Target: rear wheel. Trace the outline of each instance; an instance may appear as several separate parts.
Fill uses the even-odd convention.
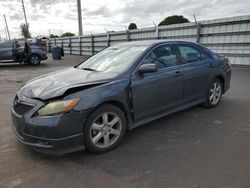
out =
[[[95,153],[103,153],[112,149],[119,145],[126,132],[126,119],[124,113],[117,107],[113,105],[109,104],[106,104],[99,107],[92,113],[91,113],[86,122],[84,129],[84,135],[86,149],[90,152]]]
[[[205,101],[204,105],[205,107],[212,108],[216,106],[220,103],[222,95],[222,90],[223,86],[222,82],[218,79],[216,79],[218,78],[214,79],[212,83],[211,83],[207,93],[206,103]]]
[[[29,64],[32,65],[39,65],[41,61],[41,60],[40,56],[36,55],[37,54],[32,54],[29,58]]]

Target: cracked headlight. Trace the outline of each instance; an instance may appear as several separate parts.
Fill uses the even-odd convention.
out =
[[[66,112],[70,110],[78,103],[80,99],[78,98],[74,98],[76,99],[64,100],[56,101],[48,103],[48,104],[43,107],[37,112],[38,116],[45,116],[58,114]]]

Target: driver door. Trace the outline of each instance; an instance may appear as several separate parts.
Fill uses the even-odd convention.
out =
[[[25,51],[25,42],[16,42],[14,48],[14,50],[15,60],[19,60],[23,59]]]
[[[135,72],[131,78],[131,86],[133,102],[134,114],[135,121],[139,121],[148,118],[152,116],[159,115],[162,113],[166,113],[173,110],[181,105],[182,91],[182,76],[180,72],[178,67],[176,51],[174,46],[169,44],[165,44],[155,48],[143,60],[142,64],[151,63],[149,64],[155,63],[158,71],[155,72],[140,74]]]

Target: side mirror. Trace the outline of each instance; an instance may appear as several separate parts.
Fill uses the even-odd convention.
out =
[[[142,74],[146,73],[150,73],[158,71],[157,70],[156,65],[154,64],[144,64],[140,66],[138,70],[138,72]]]

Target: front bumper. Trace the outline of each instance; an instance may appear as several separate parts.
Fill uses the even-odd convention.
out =
[[[34,107],[29,111],[21,115],[16,112],[12,106],[12,129],[19,141],[35,150],[43,153],[52,154],[63,154],[81,150],[84,149],[84,138],[83,129],[84,123],[88,113],[88,111],[80,111],[82,112],[74,111],[68,112],[68,113],[51,116],[37,117],[33,114],[42,106],[41,101],[25,98],[27,97],[22,97],[25,101],[34,105]]]
[[[225,73],[225,80],[223,93],[225,93],[230,89],[231,77],[231,73],[232,75],[230,67]]]
[[[17,139],[22,143],[30,147],[36,151],[47,154],[58,155],[69,153],[76,151],[83,150],[84,148],[84,137],[83,133],[63,138],[55,139],[48,139],[32,136],[25,133],[21,134],[17,131],[15,126],[12,127],[14,133],[15,133]]]
[[[46,53],[41,55],[41,60],[47,60],[48,58],[47,54]]]

